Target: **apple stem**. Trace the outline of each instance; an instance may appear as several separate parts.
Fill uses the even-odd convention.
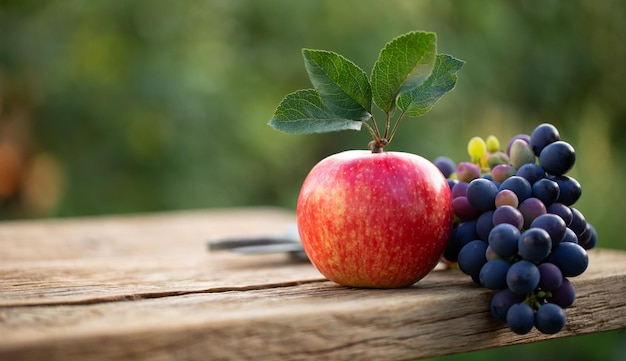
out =
[[[383,152],[383,148],[388,144],[388,140],[385,138],[381,138],[377,140],[373,140],[368,143],[368,149],[370,149],[372,153],[381,153]]]
[[[385,131],[383,136],[381,137],[379,129],[374,117],[372,115],[370,118],[373,124],[371,125],[363,121],[363,125],[367,128],[373,139],[373,140],[368,143],[368,149],[370,149],[372,153],[382,153],[384,147],[388,145],[396,130],[396,125],[392,130],[390,138],[388,138],[389,130],[390,129],[391,117],[390,113],[387,113],[386,116],[385,127]]]

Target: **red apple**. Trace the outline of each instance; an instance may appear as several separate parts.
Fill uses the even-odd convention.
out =
[[[332,155],[319,162],[311,171],[303,183],[297,205],[297,220],[300,236],[305,250],[313,265],[327,278],[341,285],[368,288],[397,288],[410,286],[428,274],[437,264],[446,247],[453,224],[453,209],[451,192],[444,176],[431,162],[414,154],[395,152],[373,153],[369,151],[352,150]]]

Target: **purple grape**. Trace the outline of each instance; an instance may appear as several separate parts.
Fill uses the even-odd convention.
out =
[[[518,251],[518,242],[520,235],[520,231],[516,226],[506,223],[495,225],[489,234],[488,241],[489,245],[498,256],[506,258],[516,255]]]
[[[519,229],[522,229],[524,222],[524,218],[522,214],[518,209],[508,205],[505,205],[497,208],[496,209],[493,214],[493,222],[494,226],[501,224],[510,224],[514,226]]]
[[[549,234],[544,229],[538,228],[529,228],[520,235],[518,245],[519,253],[523,259],[534,262],[539,262],[546,258],[549,255],[552,248],[552,243]]]
[[[480,167],[474,163],[468,162],[462,162],[458,164],[456,172],[457,178],[459,181],[468,183],[475,179],[480,177],[481,173]]]
[[[524,228],[529,228],[532,221],[539,216],[547,213],[545,205],[537,198],[532,197],[525,200],[520,204],[518,208],[522,215],[524,219]]]
[[[555,202],[559,199],[560,191],[559,185],[554,181],[547,178],[544,178],[539,180],[532,185],[532,196],[541,200],[544,204],[544,205],[548,206]]]
[[[491,172],[492,178],[493,180],[501,183],[503,182],[508,178],[515,175],[516,171],[514,167],[508,164],[501,164],[492,168]]]
[[[492,248],[488,246],[485,253],[485,256],[487,260],[488,261],[500,258],[500,256],[494,252]]]
[[[553,334],[557,333],[563,329],[566,323],[566,316],[564,310],[559,306],[553,303],[546,303],[541,306],[537,311],[535,317],[535,325],[537,329],[541,332],[545,334]]]
[[[544,147],[539,156],[539,163],[549,175],[559,176],[565,174],[574,166],[576,157],[574,148],[568,143],[563,141],[558,141],[551,143]]]
[[[539,156],[541,152],[547,145],[560,140],[560,135],[556,127],[548,123],[544,123],[536,127],[531,134],[529,143],[535,155]]]
[[[470,183],[459,181],[458,182],[451,191],[453,199],[454,198],[461,196],[466,196],[467,185]]]
[[[535,264],[529,261],[521,260],[510,266],[506,276],[506,281],[507,285],[512,292],[518,295],[523,296],[531,292],[538,286],[540,278],[539,270]]]
[[[539,165],[535,163],[525,163],[517,170],[516,175],[524,178],[528,180],[531,185],[542,179],[546,177],[546,174],[543,168]]]
[[[443,156],[440,156],[433,160],[433,164],[441,171],[445,178],[449,178],[451,174],[455,172],[456,170],[456,164],[451,158]]]
[[[547,298],[548,302],[556,304],[563,308],[567,308],[571,306],[574,302],[576,298],[576,293],[574,288],[570,281],[566,277],[562,281],[561,286],[555,290],[551,292],[551,297]]]
[[[499,321],[506,322],[507,313],[510,307],[515,304],[521,301],[520,297],[514,294],[508,289],[503,289],[494,294],[491,301],[490,306],[491,312],[494,317]]]
[[[563,276],[561,270],[555,265],[551,263],[541,263],[538,267],[540,274],[540,279],[539,286],[542,290],[551,292],[557,290],[561,285],[563,280]]]
[[[453,206],[455,215],[459,217],[463,221],[473,220],[477,218],[480,213],[473,207],[465,196],[460,196],[453,199]]]
[[[571,177],[567,176],[556,176],[551,179],[556,182],[559,187],[559,196],[556,202],[562,203],[568,206],[571,206],[576,203],[582,194],[582,190],[581,186],[577,180]]]
[[[557,215],[561,217],[564,221],[566,223],[566,227],[570,225],[573,217],[571,209],[567,206],[561,203],[554,203],[550,205],[546,207],[546,209],[548,213]]]
[[[508,205],[517,208],[519,204],[519,201],[516,194],[512,191],[508,189],[503,189],[505,190],[500,190],[496,196],[495,203],[496,207],[499,207],[504,205]]]
[[[508,189],[512,191],[517,195],[519,202],[522,202],[527,199],[531,197],[532,192],[532,188],[529,182],[524,178],[517,176],[512,176],[503,181],[499,189],[501,191],[505,189]]]
[[[511,264],[507,261],[503,259],[499,258],[488,261],[484,264],[479,273],[479,280],[480,284],[484,287],[492,290],[496,290],[505,289],[507,286],[507,275]]]
[[[460,251],[458,257],[458,265],[460,270],[474,279],[478,279],[481,269],[486,262],[487,264],[486,255],[487,243],[479,240],[475,240],[466,244]]]
[[[587,253],[585,249],[576,243],[563,242],[553,249],[552,252],[548,258],[548,262],[555,264],[561,271],[564,277],[574,277],[580,275],[587,269],[589,262]]]
[[[525,303],[518,303],[513,305],[508,309],[507,314],[506,321],[511,331],[521,335],[526,334],[531,331],[534,326],[535,318],[533,309]]]
[[[531,229],[534,228],[540,228],[546,231],[549,235],[552,242],[552,246],[554,247],[560,243],[564,238],[567,227],[564,222],[562,218],[556,215],[547,213],[537,217],[530,225]]]
[[[482,178],[477,178],[470,182],[466,191],[466,196],[473,208],[482,213],[483,212],[491,210],[495,208],[495,198],[498,192],[498,188],[492,181]]]

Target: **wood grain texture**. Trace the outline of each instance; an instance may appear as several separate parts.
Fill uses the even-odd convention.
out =
[[[422,358],[623,328],[626,324],[626,253],[600,249],[590,253],[591,263],[585,275],[572,279],[578,294],[575,305],[567,310],[568,322],[565,330],[555,336],[545,336],[535,331],[523,336],[516,335],[492,319],[487,306],[492,292],[476,286],[466,276],[455,270],[436,270],[412,287],[395,290],[370,290],[342,287],[323,279],[311,264],[291,261],[286,255],[241,256],[233,253],[206,253],[206,242],[210,237],[282,233],[295,218],[284,211],[264,208],[170,213],[149,215],[3,223],[0,229],[0,360],[172,360],[275,360],[360,359],[400,360]]]

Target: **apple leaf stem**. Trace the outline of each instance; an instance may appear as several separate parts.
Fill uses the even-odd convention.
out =
[[[457,80],[457,72],[465,65],[463,61],[446,54],[437,54],[436,33],[421,31],[413,31],[399,36],[387,43],[380,53],[369,78],[364,71],[351,61],[336,53],[329,51],[306,49],[302,50],[306,69],[314,89],[301,90],[289,94],[281,101],[268,124],[276,129],[290,134],[302,134],[321,133],[345,130],[359,130],[364,126],[373,138],[368,147],[377,154],[392,141],[397,131],[399,125],[405,116],[418,117],[427,113],[440,98],[455,87]],[[383,136],[371,111],[374,104],[386,114]],[[400,111],[392,128],[392,119],[396,109]]]

